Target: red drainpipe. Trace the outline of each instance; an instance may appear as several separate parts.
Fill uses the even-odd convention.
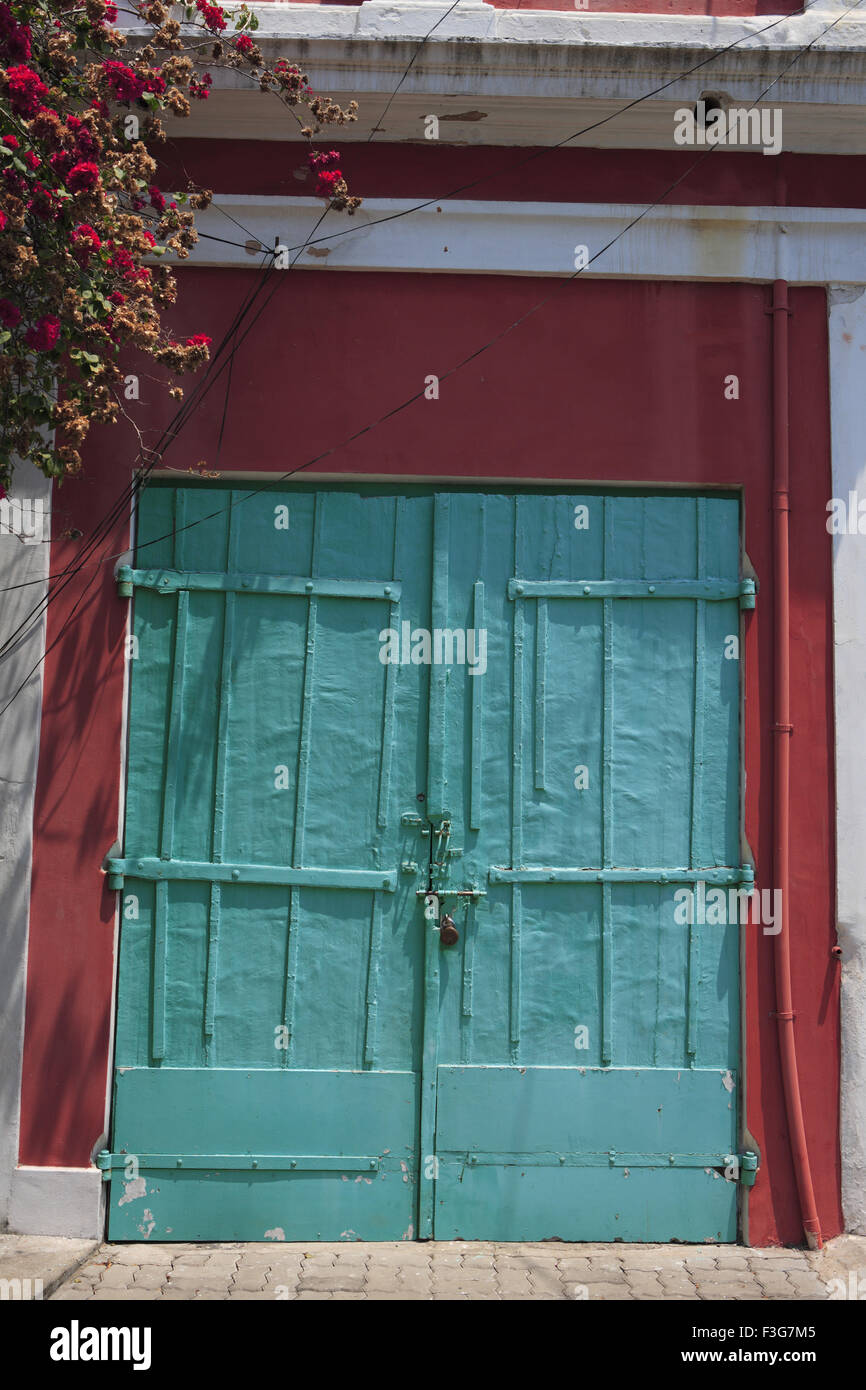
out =
[[[790,957],[789,866],[790,745],[793,729],[790,722],[789,575],[789,463],[788,284],[780,278],[773,283],[773,377],[774,455],[773,501],[774,525],[775,642],[774,801],[774,849],[775,885],[781,892],[781,928],[774,937],[776,1014],[789,1137],[803,1226],[809,1248],[821,1249],[823,1245],[814,1194],[804,1124],[795,1046]]]

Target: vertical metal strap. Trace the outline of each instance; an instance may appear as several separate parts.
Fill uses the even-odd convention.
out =
[[[612,789],[613,758],[613,601],[605,598],[602,602],[603,608],[603,670],[602,675],[603,693],[602,765],[602,867],[612,866],[613,800]],[[604,541],[603,576],[605,579],[612,556],[613,516],[611,500],[607,497],[603,498],[604,515]]]
[[[471,677],[470,682],[471,716],[471,742],[469,828],[478,831],[481,827],[483,759],[482,752],[483,730],[483,698],[484,682],[483,677]],[[478,649],[479,633],[486,626],[485,583],[479,578],[473,588],[473,624],[476,635],[476,653]],[[487,499],[482,495],[479,500],[479,550],[478,573],[482,575],[487,571]]]
[[[471,706],[471,753],[470,776],[470,829],[477,830],[481,828],[483,705],[483,677],[473,677],[469,678]],[[479,580],[473,586],[473,624],[476,636],[476,654],[478,650],[479,634],[485,623],[485,598],[484,583]]]
[[[691,810],[690,841],[690,867],[699,867],[705,847],[700,842],[702,825],[703,795],[704,730],[706,614],[706,602],[698,598],[695,602],[695,625],[694,629],[695,663],[694,667]],[[706,508],[705,499],[699,498],[697,502],[697,579],[703,579],[705,570],[705,542]]]
[[[518,1062],[521,1025],[522,907],[522,892],[520,884],[514,883],[512,889],[511,934],[511,969],[509,1025],[512,1062]]]
[[[165,781],[160,842],[160,854],[163,859],[172,858],[179,763],[180,737],[184,687],[184,670],[188,617],[189,594],[188,590],[178,590],[169,718],[169,727],[166,751]]]
[[[184,569],[183,560],[185,548],[186,530],[186,493],[181,487],[174,491],[174,528],[172,542],[172,552],[174,569],[180,570]]]
[[[423,919],[424,939],[424,967],[425,975],[420,1117],[420,1141],[418,1183],[418,1238],[431,1238],[434,1232],[435,1195],[436,1183],[434,1162],[431,1177],[427,1177],[427,1161],[435,1156],[435,1133],[437,1086],[440,981],[440,950],[438,933],[431,922]]]
[[[524,601],[518,597],[514,605],[514,622],[512,685],[512,795],[511,818],[511,859],[513,869],[523,867],[523,822],[524,716],[523,697],[525,618]],[[520,1040],[522,896],[520,884],[512,884],[509,1033],[512,1060],[517,1061]],[[522,578],[520,497],[514,498],[514,575]]]
[[[613,636],[613,622],[612,601],[606,598],[603,602],[603,670],[602,789],[602,866],[612,867],[613,857]],[[610,883],[603,883],[601,895],[601,977],[602,994],[601,1005],[602,1035],[601,1058],[603,1065],[609,1065],[612,1058],[612,986],[613,952],[612,891]],[[606,496],[603,501],[604,535],[602,575],[606,579],[613,560],[613,502]]]
[[[464,945],[461,1013],[461,1024],[462,1060],[467,1063],[470,1059],[471,1027],[470,1022],[473,1012],[473,986],[476,916],[474,902],[469,902],[466,911]]]
[[[158,881],[155,888],[153,938],[153,987],[152,1040],[151,1051],[154,1061],[161,1061],[165,1055],[165,1021],[167,902],[168,884],[164,881]]]
[[[535,679],[536,701],[535,758],[535,789],[545,791],[545,760],[547,665],[549,638],[549,623],[548,600],[538,599],[536,605],[536,666]]]
[[[693,897],[691,917],[688,927],[688,983],[686,1051],[690,1067],[695,1065],[697,1049],[697,1008],[700,979],[700,933],[695,918],[694,901]]]
[[[212,840],[212,851],[214,862],[222,862],[225,850],[225,805],[227,786],[228,729],[231,699],[231,666],[234,636],[236,593],[228,591],[224,597],[224,618],[219,680],[218,707],[218,723]],[[231,492],[227,523],[227,573],[235,572],[238,533],[234,521],[233,501],[235,494]]]
[[[705,677],[706,603],[698,598],[695,602],[693,713],[690,853],[689,864],[693,869],[699,866],[704,850],[702,842]],[[686,1053],[690,1067],[696,1065],[698,1000],[700,981],[700,933],[693,901],[693,908],[688,926],[688,965]],[[701,579],[705,576],[706,536],[706,502],[704,498],[696,498],[696,578]]]
[[[305,824],[310,761],[311,731],[314,697],[315,653],[318,599],[315,594],[311,594],[308,601],[308,613],[305,652],[304,672],[296,797],[296,809],[293,842],[293,867],[303,867]],[[311,568],[311,577],[315,577],[317,572],[317,557],[320,543],[325,499],[324,494],[318,493],[314,495],[314,514]]]
[[[382,949],[382,903],[381,894],[373,891],[371,914],[366,997],[366,1011],[364,1053],[364,1066],[375,1067],[377,1040],[379,965]]]
[[[218,973],[218,962],[221,909],[221,883],[212,882],[210,892],[210,901],[208,923],[208,945],[206,975],[204,1032],[206,1038],[210,1039],[214,1032],[216,989]]]
[[[378,805],[378,826],[383,829],[388,823],[391,771],[393,753],[396,686],[399,663],[390,660],[385,667],[384,700]],[[399,573],[399,542],[404,529],[402,524],[405,500],[399,496],[395,501],[392,565],[392,575],[395,579]],[[400,605],[398,600],[389,603],[389,625],[393,631],[400,631]]]
[[[299,937],[298,927],[301,889],[290,887],[288,891],[286,962],[283,1009],[283,1023],[286,1029],[288,1046],[282,1050],[281,1062],[284,1067],[289,1065],[294,1056],[294,1017],[296,992]]]
[[[446,710],[447,668],[431,660],[430,675],[429,761],[428,774],[427,815],[432,819],[447,815],[449,811],[447,789],[447,743]],[[448,626],[449,560],[450,550],[450,498],[448,494],[436,493],[434,504],[432,608],[431,628],[444,628]]]
[[[601,893],[601,958],[602,994],[601,1007],[602,1033],[601,1060],[603,1065],[610,1065],[612,1058],[612,996],[613,936],[611,885],[607,882],[602,884]]]

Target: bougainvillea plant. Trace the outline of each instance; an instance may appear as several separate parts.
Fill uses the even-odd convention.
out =
[[[58,480],[81,469],[81,446],[92,422],[114,422],[127,408],[119,359],[124,349],[135,348],[173,374],[194,371],[208,361],[210,340],[201,333],[176,341],[162,321],[162,311],[175,301],[176,287],[169,263],[186,258],[197,239],[194,214],[208,206],[212,193],[191,184],[183,193],[159,188],[154,152],[166,137],[160,113],[182,117],[209,94],[215,69],[233,69],[264,93],[276,95],[293,114],[305,139],[311,140],[326,126],[355,120],[355,102],[345,109],[313,92],[301,68],[281,58],[268,67],[253,38],[259,22],[247,5],[231,10],[201,0],[184,7],[169,7],[160,0],[125,1],[132,28],[117,30],[118,7],[111,0],[0,0],[0,497],[9,484],[14,458],[29,460]],[[333,150],[308,155],[318,195],[331,208],[352,213],[361,201],[350,195]],[[179,400],[184,392],[169,378],[170,393]]]

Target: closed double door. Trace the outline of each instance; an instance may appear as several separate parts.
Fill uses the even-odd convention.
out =
[[[366,485],[248,490],[152,485],[142,497],[135,567],[120,572],[121,593],[133,596],[127,807],[123,850],[106,865],[122,903],[112,1146],[100,1159],[110,1186],[110,1238],[168,1240],[538,1239],[655,1241],[736,1239],[739,925],[704,922],[689,898],[739,885],[739,503],[734,497]]]

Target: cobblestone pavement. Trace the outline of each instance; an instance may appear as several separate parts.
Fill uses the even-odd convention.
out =
[[[54,1292],[53,1300],[295,1300],[506,1300],[525,1299],[676,1300],[761,1300],[778,1301],[828,1299],[836,1277],[849,1289],[850,1270],[866,1292],[866,1238],[847,1236],[833,1242],[821,1254],[791,1249],[753,1249],[743,1246],[511,1244],[485,1242],[269,1244],[259,1243],[103,1245]]]

